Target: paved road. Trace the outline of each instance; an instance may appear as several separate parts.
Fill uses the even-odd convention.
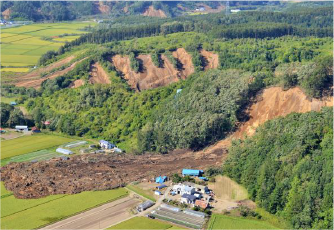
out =
[[[128,196],[128,197],[123,198],[96,208],[66,219],[51,225],[45,227],[42,229],[100,229],[104,229],[121,221],[127,219],[131,216],[129,209],[137,205],[141,201],[134,198]]]

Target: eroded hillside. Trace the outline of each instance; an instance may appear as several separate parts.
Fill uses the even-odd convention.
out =
[[[153,5],[150,6],[144,11],[142,15],[145,16],[155,17],[166,18],[167,16],[164,11],[163,11],[160,9],[158,9],[158,10],[153,7]]]
[[[137,73],[131,69],[131,65],[130,58],[127,56],[116,55],[112,57],[112,63],[120,73],[122,73],[124,79],[126,79],[131,88],[135,89],[139,91],[158,87],[167,85],[171,83],[176,82],[180,79],[185,79],[195,71],[194,66],[192,62],[192,56],[183,48],[178,48],[176,51],[172,52],[173,57],[177,59],[182,66],[178,69],[176,69],[167,57],[163,54],[161,55],[161,59],[163,63],[162,67],[155,66],[152,60],[151,55],[147,54],[141,54],[136,57],[142,64],[142,71]],[[205,57],[207,65],[205,67],[206,70],[212,68],[218,68],[218,55],[201,49],[201,54]]]

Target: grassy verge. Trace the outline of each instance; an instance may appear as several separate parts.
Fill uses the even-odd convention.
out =
[[[143,190],[134,185],[130,184],[126,186],[126,188],[140,195],[145,198],[150,200],[156,202],[156,199],[155,198],[151,196]]]

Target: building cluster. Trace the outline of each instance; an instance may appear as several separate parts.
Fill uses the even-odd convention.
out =
[[[209,202],[211,198],[210,192],[207,186],[199,185],[194,183],[188,182],[185,182],[174,185],[171,192],[172,195],[180,194],[181,195],[180,202],[192,206],[197,206],[203,209],[205,209],[209,206]]]

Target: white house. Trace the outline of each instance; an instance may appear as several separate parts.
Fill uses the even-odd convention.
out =
[[[176,184],[178,185],[174,185],[172,190],[177,194],[178,194],[185,195],[183,194],[193,195],[195,191],[195,188],[194,187],[183,184]]]
[[[197,199],[197,197],[193,195],[185,194],[184,193],[181,197],[181,203],[190,204],[194,204]]]
[[[240,12],[240,9],[231,9],[232,14],[233,13],[237,13]]]
[[[101,148],[106,149],[111,149],[117,146],[115,146],[115,145],[109,142],[104,140],[100,140],[100,143],[99,141]]]

